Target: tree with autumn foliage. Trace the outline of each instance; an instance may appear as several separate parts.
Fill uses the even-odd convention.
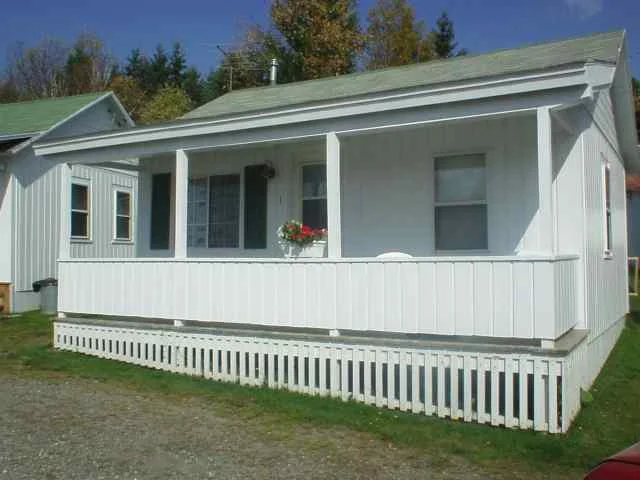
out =
[[[357,60],[363,46],[363,38],[358,20],[355,0],[274,0],[271,6],[271,18],[273,26],[282,42],[284,50],[293,72],[292,80],[304,80],[339,75],[352,72],[356,69]]]
[[[372,69],[409,64],[430,60],[434,54],[424,22],[416,20],[414,7],[405,0],[380,0],[368,11],[368,25],[366,39],[366,69]]]

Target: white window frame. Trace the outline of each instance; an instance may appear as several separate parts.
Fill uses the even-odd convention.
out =
[[[126,244],[130,244],[134,243],[135,228],[134,223],[134,200],[132,190],[130,187],[115,185],[113,188],[113,198],[112,237],[112,243]],[[129,238],[126,239],[117,237],[117,221],[118,217],[123,217],[123,215],[119,215],[117,209],[117,199],[118,193],[124,193],[129,195]]]
[[[602,194],[602,210],[603,220],[602,224],[603,246],[603,259],[613,259],[612,238],[612,232],[613,228],[612,223],[611,186],[611,164],[603,154],[601,154],[602,161],[601,170]]]
[[[433,201],[433,244],[436,255],[444,255],[449,256],[462,255],[485,254],[490,253],[489,242],[489,207],[488,196],[489,192],[488,177],[488,151],[468,150],[463,151],[445,152],[436,154],[432,158],[433,163],[432,167],[433,183],[432,181]],[[487,213],[487,249],[449,250],[436,248],[436,240],[437,236],[436,227],[436,211],[437,207],[470,206],[476,205],[485,205]],[[438,202],[436,198],[436,165],[437,159],[452,157],[469,156],[472,155],[482,155],[484,159],[485,179],[485,199],[481,200],[450,202]]]
[[[303,216],[304,208],[304,200],[323,200],[327,201],[327,191],[324,197],[305,197],[304,192],[304,187],[303,183],[304,179],[304,175],[303,172],[305,167],[314,166],[320,166],[324,167],[325,171],[325,182],[326,180],[326,162],[311,161],[307,161],[299,164],[298,175],[297,188],[299,192],[298,210],[299,214],[299,221],[304,222]]]
[[[72,177],[71,179],[69,193],[69,222],[70,220],[69,229],[70,240],[74,243],[88,243],[92,241],[92,208],[93,204],[92,197],[92,185],[90,179],[78,177]],[[74,185],[83,186],[87,188],[87,210],[81,210],[73,209],[72,200],[73,202],[72,191]],[[87,216],[87,236],[76,236],[72,235],[72,215],[74,212],[79,213],[85,213]]]
[[[206,178],[207,182],[207,218],[206,226],[207,230],[206,237],[206,247],[187,247],[192,252],[205,252],[209,251],[224,252],[236,252],[244,249],[244,220],[245,214],[244,209],[245,183],[244,166],[239,170],[232,170],[222,169],[218,171],[210,172],[200,172],[189,177],[189,180]],[[209,222],[210,200],[211,177],[218,176],[225,176],[228,175],[237,175],[240,179],[239,193],[238,240],[238,247],[209,247]],[[187,228],[189,226],[187,217]]]

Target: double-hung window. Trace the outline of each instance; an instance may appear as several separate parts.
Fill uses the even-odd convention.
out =
[[[435,246],[437,251],[480,251],[488,249],[486,166],[485,156],[481,154],[446,156],[435,158]]]
[[[131,191],[123,188],[115,188],[114,193],[114,240],[128,242],[132,241],[132,212]]]
[[[612,257],[612,211],[610,185],[610,163],[604,159],[603,160],[602,168],[603,172],[602,176],[603,180],[603,216],[604,222],[603,226],[604,244],[604,253],[605,257]]]
[[[217,175],[206,178],[194,178],[189,180],[188,199],[187,241],[188,247],[213,248],[238,248],[240,244],[240,175],[236,174]]]
[[[90,240],[90,189],[89,182],[84,180],[74,179],[71,184],[71,218],[70,235],[72,239]]]
[[[302,223],[313,228],[327,228],[327,204],[326,181],[326,167],[322,164],[315,164],[302,166]]]

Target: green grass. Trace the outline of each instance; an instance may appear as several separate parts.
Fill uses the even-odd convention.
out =
[[[340,427],[367,433],[401,447],[415,447],[444,462],[452,455],[460,456],[493,472],[510,472],[505,478],[521,476],[528,478],[578,478],[598,461],[640,439],[640,409],[637,405],[640,397],[640,313],[631,315],[620,340],[592,389],[593,401],[584,406],[568,435],[559,435],[509,430],[378,409],[360,404],[266,389],[245,387],[163,372],[68,352],[56,351],[50,348],[51,323],[37,314],[28,314],[18,318],[0,320],[0,372],[13,375],[42,377],[52,379],[83,378],[169,398],[201,398],[219,413],[250,418],[259,417],[261,421],[283,433],[292,426]],[[633,303],[640,309],[640,303],[634,298]]]

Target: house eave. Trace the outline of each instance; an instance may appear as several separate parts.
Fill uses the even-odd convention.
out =
[[[245,114],[230,117],[197,119],[187,121],[183,120],[167,124],[139,128],[114,132],[109,132],[37,143],[35,148],[38,155],[54,155],[77,151],[99,149],[176,138],[234,132],[267,127],[271,127],[362,115],[372,113],[487,99],[575,87],[586,89],[589,85],[588,69],[583,65],[566,69],[533,73],[521,76],[466,83],[459,85],[425,89],[411,92],[391,93],[364,98],[346,100],[319,105],[284,109],[269,112]]]

